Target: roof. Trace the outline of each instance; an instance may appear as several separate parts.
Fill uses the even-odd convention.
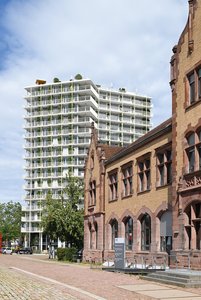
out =
[[[99,146],[104,152],[105,156],[104,154],[106,160],[108,159],[119,152],[125,148],[125,147],[118,146],[114,146],[105,144],[98,144],[98,148]]]
[[[151,141],[159,137],[168,132],[171,132],[172,128],[172,118],[169,118],[169,119],[159,125],[141,137],[131,144],[125,148],[123,148],[120,152],[114,153],[113,154],[110,158],[108,156],[108,160],[104,163],[107,165],[115,161],[124,157],[134,151],[145,145]]]

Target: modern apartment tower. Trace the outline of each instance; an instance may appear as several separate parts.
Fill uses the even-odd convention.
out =
[[[151,116],[151,98],[126,91],[124,88],[118,90],[110,89],[106,89],[96,84],[90,79],[84,79],[80,76],[76,76],[74,80],[60,82],[56,77],[53,83],[48,83],[42,80],[36,80],[36,84],[25,88],[26,92],[25,101],[25,143],[25,199],[26,207],[23,207],[24,216],[22,218],[22,232],[25,233],[25,246],[34,246],[39,250],[47,250],[47,238],[42,232],[40,227],[42,204],[45,199],[50,190],[55,199],[58,199],[62,190],[66,183],[66,174],[70,171],[76,176],[83,177],[84,173],[83,169],[85,160],[90,142],[92,121],[97,129],[99,140],[103,143],[119,146],[127,145],[149,131],[151,126],[150,120]]]

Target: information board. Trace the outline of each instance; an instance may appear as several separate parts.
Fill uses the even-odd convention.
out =
[[[120,269],[124,269],[125,267],[125,239],[123,238],[115,238],[115,268]]]

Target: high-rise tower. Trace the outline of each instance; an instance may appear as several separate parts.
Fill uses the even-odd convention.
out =
[[[48,83],[42,80],[37,80],[35,85],[26,87],[25,106],[26,113],[25,118],[25,172],[25,197],[26,207],[23,207],[24,216],[22,218],[22,230],[25,234],[25,244],[28,246],[34,246],[41,250],[47,249],[47,241],[39,226],[41,219],[41,204],[46,198],[48,192],[51,191],[53,198],[58,199],[62,190],[66,183],[66,175],[70,169],[74,176],[82,177],[84,164],[90,142],[91,132],[91,122],[97,128],[99,140],[110,145],[127,145],[150,130],[151,125],[150,121],[151,115],[151,101],[150,97],[142,96],[127,91],[123,88],[116,90],[107,89],[95,84],[92,80],[79,78],[67,81],[61,82],[57,80],[53,83]]]

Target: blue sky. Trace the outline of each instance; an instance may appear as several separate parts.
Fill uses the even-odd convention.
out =
[[[58,77],[62,80],[67,80],[78,73],[106,87],[124,87],[128,90],[152,97],[154,106],[153,111],[153,124],[154,126],[171,116],[171,92],[169,86],[169,63],[172,53],[172,48],[177,42],[187,20],[188,0],[139,0],[43,0],[0,0],[0,101],[1,105],[0,120],[0,202],[15,201],[23,201],[23,143],[24,87],[34,84],[36,79],[44,79],[51,82],[54,77]]]

